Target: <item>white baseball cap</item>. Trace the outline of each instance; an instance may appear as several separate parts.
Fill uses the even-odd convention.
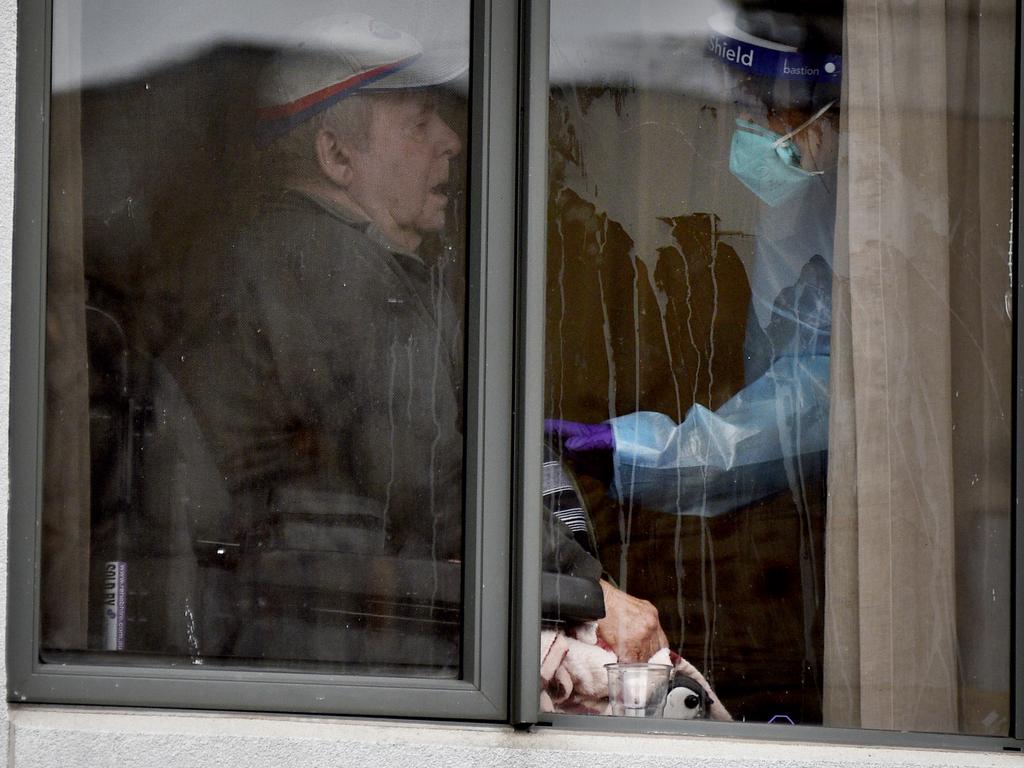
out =
[[[453,81],[468,69],[468,46],[436,43],[426,52],[419,41],[409,34],[362,14],[331,17],[303,25],[285,33],[282,49],[273,58],[263,75],[259,90],[259,131],[261,138],[268,139],[283,135],[300,123],[356,92],[413,89],[437,86]]]

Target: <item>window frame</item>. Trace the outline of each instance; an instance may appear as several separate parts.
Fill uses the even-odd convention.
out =
[[[25,0],[19,4],[10,436],[8,700],[16,702],[162,707],[486,721],[627,734],[648,733],[860,745],[1021,751],[1024,744],[1024,596],[1024,501],[1021,497],[1024,378],[1024,340],[1020,332],[1024,298],[1014,283],[1014,382],[1014,590],[1011,737],[994,737],[701,721],[642,721],[538,712],[540,603],[540,478],[543,402],[544,287],[546,236],[549,0],[472,0],[469,172],[470,184],[470,260],[467,336],[467,554],[465,568],[464,679],[454,681],[229,670],[40,664],[38,634],[43,379],[51,0]],[[1024,22],[1018,7],[1014,156],[1020,158]],[[1015,201],[1012,249],[1016,275],[1020,262],[1020,215]],[[1014,201],[1019,200],[1022,178],[1019,164],[1014,173]]]
[[[539,725],[581,731],[705,736],[772,741],[800,741],[809,743],[1019,752],[1024,751],[1024,579],[1024,452],[1020,443],[1024,430],[1024,339],[1021,332],[1021,319],[1024,315],[1024,293],[1013,282],[1013,344],[1015,355],[1012,379],[1017,385],[1013,406],[1013,522],[1011,647],[1010,672],[1011,734],[1006,737],[844,728],[810,725],[776,725],[761,723],[628,719],[538,712],[539,686],[519,679],[519,699],[527,703],[514,714]],[[543,298],[546,255],[548,71],[550,0],[526,0],[530,12],[523,17],[529,39],[524,47],[529,60],[524,63],[525,102],[528,106],[524,144],[530,165],[524,168],[523,241],[528,244],[524,283]],[[540,445],[543,407],[544,304],[527,294],[521,300],[527,318],[521,331],[526,361],[542,370],[520,371],[524,387],[521,434]],[[1014,108],[1014,158],[1021,158],[1022,147],[1021,105],[1024,101],[1024,11],[1018,2],[1016,37],[1016,90]],[[1020,193],[1023,176],[1019,161],[1014,171],[1011,249],[1014,275],[1020,275]],[[534,531],[530,499],[539,499],[539,485],[523,485],[523,510],[531,525],[521,525],[521,540],[539,542],[540,530]],[[527,464],[524,474],[535,464],[539,468],[541,452],[526,441],[520,455]],[[539,679],[539,661],[534,661],[532,681]],[[535,614],[529,613],[519,621],[532,622]],[[530,582],[519,582],[520,590]]]
[[[18,86],[16,127],[10,438],[10,557],[8,647],[8,700],[22,702],[243,710],[500,721],[508,718],[509,596],[513,368],[514,258],[515,221],[509,201],[514,199],[516,115],[517,6],[490,0],[470,0],[471,30],[468,163],[469,173],[469,263],[467,276],[465,538],[463,584],[462,678],[451,680],[222,669],[41,663],[39,641],[44,334],[47,243],[48,158],[52,5],[50,0],[25,0],[18,8]]]

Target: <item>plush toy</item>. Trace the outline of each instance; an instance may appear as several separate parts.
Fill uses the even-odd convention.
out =
[[[564,712],[572,714],[610,714],[608,677],[606,665],[617,661],[615,654],[598,641],[595,621],[565,629],[544,628],[541,634],[541,710],[545,712]],[[698,669],[666,647],[661,649],[650,658],[648,663],[669,665],[674,668],[663,717],[679,719],[704,719],[727,722],[733,719]]]
[[[674,675],[670,683],[663,715],[666,718],[687,720],[708,718],[709,698],[703,686],[695,679],[677,671]]]

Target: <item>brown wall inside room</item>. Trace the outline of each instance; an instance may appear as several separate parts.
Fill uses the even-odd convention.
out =
[[[739,247],[751,248],[751,195],[722,177],[730,121],[716,122],[717,110],[679,95],[582,86],[553,90],[551,103],[547,260],[545,417],[592,423],[641,410],[663,412],[679,422],[695,402],[715,410],[744,386],[743,345],[751,292]],[[821,618],[825,468],[810,478],[798,500],[790,491],[712,519],[666,514],[613,498],[608,462],[581,460],[574,464],[587,497],[604,568],[630,593],[655,603],[672,647],[704,671],[736,719],[765,720],[783,714],[802,724],[821,722]],[[633,126],[656,123],[673,129],[650,139],[631,140]],[[664,237],[648,253],[634,229],[661,230]],[[681,180],[673,188],[650,178],[669,164]],[[623,187],[635,193],[635,204],[622,216]]]

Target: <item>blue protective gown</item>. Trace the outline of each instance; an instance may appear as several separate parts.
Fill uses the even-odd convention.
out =
[[[668,513],[711,516],[721,514],[782,490],[802,485],[808,473],[822,469],[828,440],[832,260],[834,236],[836,175],[835,170],[813,180],[806,189],[776,208],[763,207],[756,233],[755,258],[749,277],[752,296],[745,342],[745,387],[715,412],[695,403],[681,424],[661,413],[639,412],[609,420],[615,437],[614,482],[619,496]]]

